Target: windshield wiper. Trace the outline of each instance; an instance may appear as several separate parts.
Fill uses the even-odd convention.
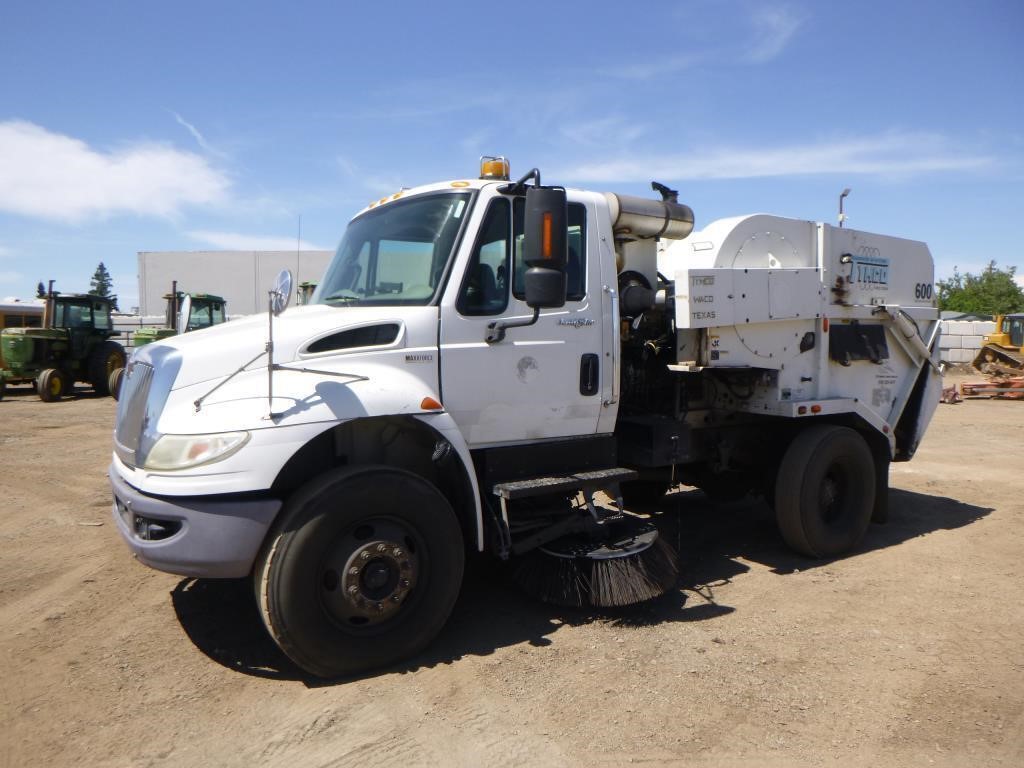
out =
[[[320,300],[324,302],[335,302],[341,304],[355,302],[361,300],[361,297],[357,295],[352,295],[351,292],[345,291],[328,295]]]

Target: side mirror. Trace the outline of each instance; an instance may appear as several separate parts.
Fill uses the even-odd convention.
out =
[[[290,302],[293,282],[292,274],[288,269],[283,269],[277,276],[271,289],[270,294],[270,309],[274,316],[280,315],[287,307]]]
[[[568,259],[567,224],[567,199],[565,189],[558,187],[528,187],[526,194],[523,252],[524,260],[529,268],[524,277],[524,287],[527,306],[535,309],[558,308],[564,306],[566,285],[566,267]]]
[[[190,295],[186,293],[180,304],[177,317],[177,333],[180,334],[186,332],[188,328],[188,324],[191,312],[192,301]]]

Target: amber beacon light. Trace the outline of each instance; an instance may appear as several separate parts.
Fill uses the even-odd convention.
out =
[[[504,156],[482,156],[480,160],[480,179],[509,180],[510,176],[510,163]]]

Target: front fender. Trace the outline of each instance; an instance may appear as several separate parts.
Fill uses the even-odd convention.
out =
[[[464,471],[472,490],[472,496],[474,507],[474,518],[477,536],[477,551],[483,551],[485,545],[484,538],[484,530],[480,492],[474,463],[470,452],[461,432],[450,414],[446,412],[431,412],[433,413],[416,415],[417,419],[441,435],[453,448],[462,464]]]

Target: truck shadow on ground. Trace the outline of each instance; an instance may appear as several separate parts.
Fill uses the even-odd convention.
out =
[[[669,623],[713,620],[736,610],[716,600],[716,590],[751,569],[747,562],[763,564],[780,576],[829,564],[828,560],[812,561],[789,552],[777,531],[770,508],[762,502],[750,501],[723,506],[712,504],[701,492],[689,490],[670,494],[655,517],[664,536],[680,555],[680,586],[654,601],[622,609],[574,609],[543,604],[522,592],[508,577],[508,573],[485,560],[469,561],[460,597],[446,626],[427,650],[408,661],[361,677],[409,673],[421,668],[453,663],[466,656],[488,656],[498,649],[525,643],[537,647],[549,646],[560,627],[602,622],[617,627],[638,627]],[[345,680],[325,681],[309,676],[291,662],[269,638],[258,615],[249,580],[182,579],[170,595],[182,629],[199,650],[215,662],[238,672],[260,677],[300,682],[310,687],[336,684]],[[860,548],[849,557],[893,546],[930,533],[966,526],[993,511],[951,499],[892,489],[890,499],[890,523],[872,526]]]

